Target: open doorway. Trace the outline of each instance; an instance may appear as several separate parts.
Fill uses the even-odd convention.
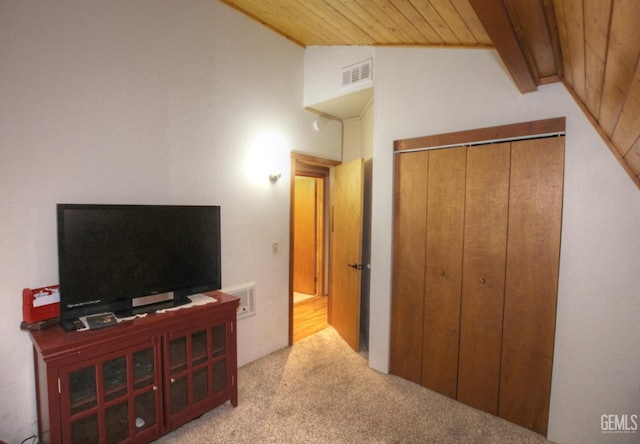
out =
[[[294,304],[318,296],[325,296],[324,288],[324,209],[325,179],[324,175],[303,173],[295,175],[294,202],[294,225],[293,260],[293,282]]]
[[[328,233],[329,221],[329,177],[331,168],[341,163],[299,153],[292,153],[291,177],[290,292],[290,322],[289,337],[292,344],[328,326],[330,312],[329,305],[329,257],[328,253],[329,237]]]

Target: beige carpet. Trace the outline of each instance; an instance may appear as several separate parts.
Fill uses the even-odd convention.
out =
[[[369,368],[364,357],[354,352],[346,345],[332,328],[328,328],[287,348],[245,366],[239,369],[239,406],[234,409],[227,403],[160,439],[159,443],[420,443],[547,443],[543,436],[461,404],[417,385],[392,375],[384,375]]]

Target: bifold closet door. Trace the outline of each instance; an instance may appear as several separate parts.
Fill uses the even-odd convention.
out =
[[[422,151],[396,155],[395,162],[393,256],[390,350],[390,372],[420,385],[421,379],[424,288],[426,217],[428,183],[429,151]]]
[[[504,294],[510,172],[510,142],[467,148],[467,161],[462,292],[458,389],[457,399],[466,404],[495,415],[498,411],[503,320]]]
[[[546,435],[547,430],[555,329],[557,290],[559,267],[564,162],[564,136],[542,139],[514,142],[512,149],[507,258],[499,412],[501,417]]]
[[[422,385],[452,398],[456,398],[458,373],[458,354],[460,319],[460,298],[462,275],[462,257],[464,222],[466,147],[429,150],[429,169],[426,226],[426,255],[422,365]]]

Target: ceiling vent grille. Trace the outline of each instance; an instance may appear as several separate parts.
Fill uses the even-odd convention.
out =
[[[367,81],[371,81],[373,76],[372,65],[372,59],[368,59],[359,63],[343,68],[342,87],[346,87],[351,86],[362,83]]]

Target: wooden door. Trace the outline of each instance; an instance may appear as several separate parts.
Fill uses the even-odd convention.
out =
[[[331,309],[331,324],[352,349],[359,351],[359,337],[362,251],[361,247],[363,219],[363,190],[364,164],[362,158],[338,166],[333,169],[332,184],[332,246]]]
[[[465,147],[429,151],[429,165],[426,225],[426,264],[425,271],[423,344],[422,353],[422,385],[455,399],[457,391],[460,316],[464,219],[466,155]]]
[[[510,198],[509,203],[509,233],[508,237],[501,375],[499,416],[545,435],[547,431],[555,326],[561,228],[564,154],[564,137],[513,142],[512,150]]]
[[[510,156],[510,142],[467,148],[467,163],[465,217],[462,292],[458,393],[458,400],[473,407],[497,415],[499,392],[506,253]]]
[[[424,280],[427,202],[429,151],[411,152],[395,155],[393,256],[390,350],[390,372],[416,383],[421,384]]]
[[[316,179],[312,177],[296,176],[294,194],[294,223],[293,268],[293,291],[311,295],[315,295],[317,278],[316,273],[316,225],[317,221],[316,214],[316,198],[317,194]]]

